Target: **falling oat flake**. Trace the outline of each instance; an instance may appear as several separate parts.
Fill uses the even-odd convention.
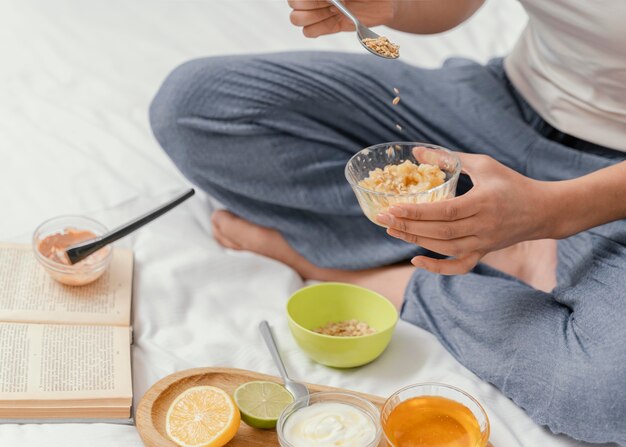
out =
[[[396,124],[395,127],[400,131],[402,131],[402,127],[398,124]]]

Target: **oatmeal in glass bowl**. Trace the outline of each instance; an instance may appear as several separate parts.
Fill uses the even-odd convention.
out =
[[[364,213],[373,223],[382,226],[376,219],[377,214],[384,212],[391,206],[403,203],[420,203],[440,201],[454,197],[461,168],[460,160],[452,151],[432,144],[415,142],[394,142],[375,145],[362,150],[353,156],[346,165],[345,175],[353,190]]]

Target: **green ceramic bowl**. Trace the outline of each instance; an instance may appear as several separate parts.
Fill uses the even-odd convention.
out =
[[[383,296],[365,288],[343,283],[322,283],[298,290],[292,295],[287,304],[287,311],[290,330],[301,349],[316,362],[336,368],[349,368],[364,365],[376,359],[385,349],[391,340],[398,318],[398,314],[394,306]],[[354,337],[340,337],[324,335],[314,332],[313,329],[323,326],[330,322],[344,321],[354,319],[366,322],[377,331],[373,334]]]

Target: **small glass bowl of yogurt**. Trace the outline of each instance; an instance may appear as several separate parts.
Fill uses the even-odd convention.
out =
[[[36,259],[51,277],[62,284],[73,286],[79,286],[88,284],[96,280],[107,270],[112,258],[112,250],[110,246],[101,249],[76,264],[71,265],[65,255],[65,249],[72,245],[97,237],[107,232],[107,228],[102,224],[88,217],[68,215],[56,217],[43,222],[33,233],[32,244]]]
[[[277,431],[280,447],[335,447],[339,444],[343,447],[375,447],[379,445],[382,433],[379,410],[369,401],[356,395],[340,392],[319,392],[296,400],[283,411],[277,423]]]

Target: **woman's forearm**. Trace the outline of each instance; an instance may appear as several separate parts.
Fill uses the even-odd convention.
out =
[[[395,11],[393,21],[387,25],[401,31],[418,34],[433,34],[443,32],[453,28],[460,24],[469,18],[472,14],[478,10],[485,0],[395,0]]]
[[[548,233],[546,237],[561,239],[600,225],[617,220],[626,219],[626,162],[622,162],[575,179],[548,183],[547,188],[548,197],[546,211],[548,217],[547,222],[553,222],[552,228],[546,229]]]

